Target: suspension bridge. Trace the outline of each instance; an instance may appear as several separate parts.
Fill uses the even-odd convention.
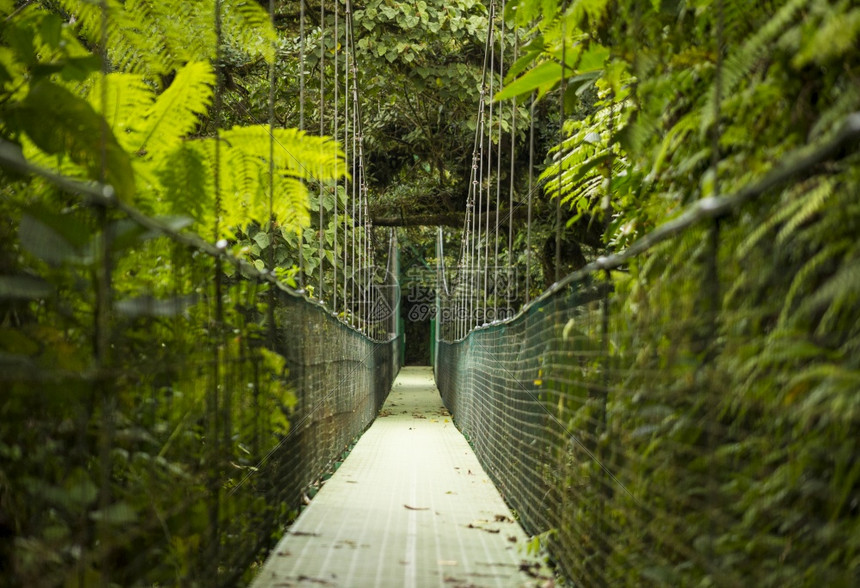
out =
[[[214,127],[212,143],[177,140],[167,160],[181,171],[186,160],[205,170],[214,212],[197,221],[140,209],[111,174],[109,163],[135,129],[100,134],[96,178],[86,178],[29,145],[0,140],[0,165],[45,198],[21,206],[12,234],[25,270],[0,258],[0,381],[3,387],[0,487],[0,569],[14,585],[361,586],[752,585],[765,578],[801,585],[816,579],[845,587],[858,582],[857,403],[843,391],[856,385],[856,327],[824,329],[856,309],[856,297],[826,298],[839,284],[856,296],[856,259],[830,260],[818,294],[802,292],[792,276],[744,277],[789,256],[801,276],[820,267],[821,249],[781,249],[788,214],[805,206],[767,198],[851,161],[860,140],[860,113],[849,113],[828,140],[789,152],[763,176],[728,194],[718,193],[686,204],[675,217],[616,251],[600,251],[575,272],[563,276],[562,197],[555,198],[553,284],[534,297],[532,224],[533,200],[548,183],[529,180],[525,194],[515,193],[516,134],[517,104],[491,100],[516,57],[499,3],[490,1],[468,190],[460,229],[436,228],[435,253],[422,260],[420,284],[399,267],[409,236],[372,225],[361,99],[361,71],[351,3],[320,4],[318,40],[305,38],[305,2],[301,7],[299,130],[294,136],[276,127],[274,57],[269,61],[268,117],[243,130],[218,128],[219,114],[229,108],[220,72],[200,74]],[[405,365],[404,301],[418,288],[430,326],[428,366]],[[335,137],[309,146],[304,109],[310,91],[318,91],[319,135]],[[833,454],[794,459],[806,450],[798,432],[828,442]],[[100,72],[101,112],[119,86],[105,62]],[[253,197],[231,175],[239,163],[262,180]],[[212,26],[218,63],[226,21],[216,0]],[[762,220],[740,254],[726,237],[748,231],[750,217]],[[111,12],[105,8],[85,16],[99,23],[108,56]],[[815,315],[813,334],[787,323],[787,314]],[[315,41],[320,78],[314,90],[305,61]],[[265,213],[243,227],[226,226],[230,218],[259,209]],[[309,202],[278,216],[292,189]],[[168,172],[135,162],[150,183]],[[601,154],[612,186],[616,150]],[[514,238],[514,218],[526,217],[525,239]],[[264,138],[241,154],[247,137]],[[609,130],[621,114],[609,108]],[[817,218],[811,211],[794,228]],[[791,306],[804,293],[810,302]]]

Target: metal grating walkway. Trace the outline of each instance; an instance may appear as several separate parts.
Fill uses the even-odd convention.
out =
[[[527,539],[442,404],[429,367],[407,367],[402,370],[381,413],[331,479],[324,486],[279,543],[252,584],[252,588],[300,586],[387,587],[463,586],[492,587],[545,585],[549,576],[536,557],[525,555]]]

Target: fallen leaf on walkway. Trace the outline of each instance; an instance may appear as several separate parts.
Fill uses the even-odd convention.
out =
[[[500,533],[500,529],[494,529],[485,527],[479,524],[473,524],[471,523],[467,525],[466,524],[466,528],[473,529],[477,529],[485,531],[492,534],[496,534]]]
[[[429,510],[429,507],[416,507],[405,504],[404,505],[405,508],[411,510],[420,511]]]
[[[324,579],[311,577],[302,575],[298,577],[298,582],[308,582],[316,584],[325,585],[333,585],[332,583]]]
[[[500,522],[513,523],[514,521],[505,515],[496,514],[494,518],[495,522]]]

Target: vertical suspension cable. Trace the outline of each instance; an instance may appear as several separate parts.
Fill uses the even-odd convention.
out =
[[[356,326],[358,317],[355,311],[357,282],[356,267],[356,233],[358,224],[356,222],[356,202],[360,195],[356,192],[360,185],[360,170],[357,155],[357,146],[359,129],[357,112],[358,108],[357,84],[356,80],[357,74],[357,64],[355,54],[355,46],[352,31],[353,22],[352,18],[351,1],[347,0],[347,35],[349,39],[352,62],[352,85],[349,89],[352,99],[352,133],[351,140],[352,146],[351,179],[351,255],[350,324]]]
[[[337,313],[338,277],[338,262],[339,258],[338,251],[338,195],[339,183],[337,180],[337,173],[338,169],[337,158],[335,158],[335,178],[333,184],[333,252],[332,256],[333,270],[333,291],[332,308],[333,312]],[[333,120],[334,124],[333,136],[334,142],[334,149],[337,150],[337,141],[339,137],[339,130],[338,126],[339,116],[339,93],[338,70],[339,28],[339,16],[338,3],[335,1],[335,22],[334,45],[334,116]]]
[[[556,204],[555,249],[555,269],[554,282],[559,282],[561,275],[561,234],[562,230],[561,215],[561,201],[562,151],[562,147],[564,140],[565,102],[565,97],[567,85],[566,40],[566,18],[562,23],[562,75],[560,97],[560,106],[559,115],[560,119],[558,163]]]
[[[270,239],[270,244],[268,248],[269,270],[274,272],[274,227],[275,223],[274,206],[274,138],[275,66],[277,51],[277,43],[273,42],[274,56],[269,64],[268,69],[268,110],[269,144],[268,187],[268,201],[269,223],[268,232]],[[269,16],[274,29],[275,15],[275,7],[274,0],[269,0]]]
[[[498,139],[496,173],[496,205],[494,267],[493,282],[493,321],[498,320],[498,305],[499,289],[498,287],[499,243],[501,188],[502,123],[503,119],[501,103],[498,110]],[[504,20],[505,0],[502,0],[501,8],[502,16],[500,27],[500,47],[499,66],[500,84],[504,77],[505,22]]]
[[[483,212],[483,205],[484,155],[485,113],[482,107],[480,117],[480,134],[481,132],[479,151],[480,155],[477,191],[477,202],[476,211],[474,219],[475,223],[475,229],[473,233],[476,248],[475,255],[475,268],[473,292],[475,299],[474,306],[473,327],[479,325],[480,301],[480,293],[479,289],[481,282],[482,263],[481,256],[482,247],[480,239],[480,216]],[[481,95],[481,101],[483,105],[486,88],[482,86]]]
[[[529,135],[529,152],[528,175],[527,200],[527,226],[526,249],[526,284],[525,303],[528,304],[530,300],[530,288],[531,284],[530,280],[531,266],[531,235],[532,213],[533,189],[534,163],[534,123],[535,101],[535,94],[533,91],[530,96],[529,117],[530,124]]]
[[[489,95],[490,102],[489,111],[489,119],[487,129],[487,166],[486,181],[487,187],[485,213],[484,248],[484,264],[482,289],[483,293],[483,307],[482,312],[483,324],[487,323],[489,277],[489,257],[490,213],[492,186],[492,160],[493,144],[492,140],[493,132],[493,118],[494,104],[492,100],[493,95],[495,72],[495,32],[493,31],[490,42]],[[490,16],[491,22],[491,30],[494,26],[495,14],[495,0],[491,4]]]
[[[351,159],[349,155],[349,146],[350,120],[349,116],[350,90],[349,80],[350,76],[350,61],[351,55],[348,29],[351,16],[351,0],[346,0],[346,21],[344,70],[345,83],[344,88],[344,114],[343,149],[347,156],[346,167],[348,172]],[[343,236],[344,240],[343,255],[343,316],[347,317],[348,302],[347,287],[348,277],[348,257],[349,253],[348,226],[349,182],[353,180],[351,175],[345,173],[344,182],[344,193]]]
[[[353,108],[352,119],[352,127],[351,146],[352,154],[351,165],[352,173],[350,206],[351,204],[351,219],[350,223],[351,227],[350,235],[351,247],[351,265],[350,310],[350,324],[355,325],[356,283],[356,208],[358,177],[356,140],[357,136],[355,107]],[[350,93],[353,94],[353,107],[357,98],[350,88]]]
[[[515,263],[513,257],[513,219],[514,208],[513,204],[515,183],[516,140],[517,106],[516,95],[512,100],[511,118],[512,116],[511,128],[510,161],[508,227],[507,262],[506,268],[509,273],[507,282],[508,286],[508,299],[511,300],[511,294],[510,287],[515,277],[514,272]],[[514,27],[514,41],[512,63],[516,63],[518,56],[518,29]]]
[[[325,0],[320,0],[320,7],[321,14],[320,57],[320,130],[319,134],[321,137],[325,135],[325,52],[326,38],[325,33],[326,28],[325,21]],[[319,185],[319,200],[318,204],[319,212],[319,291],[317,297],[318,300],[323,300],[323,274],[324,246],[323,242],[324,236],[324,211],[323,207],[324,195],[324,182],[320,178]]]
[[[305,63],[305,0],[299,0],[300,6],[300,36],[299,59],[300,63],[299,72],[300,89],[299,120],[299,130],[304,132],[305,128]]]

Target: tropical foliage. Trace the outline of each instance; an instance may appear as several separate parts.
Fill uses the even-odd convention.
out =
[[[225,127],[215,93],[224,82],[221,54],[274,61],[276,34],[268,15],[255,1],[221,1],[223,45],[217,45],[214,2],[64,2],[0,2],[0,135],[4,166],[1,204],[3,244],[0,248],[0,362],[3,384],[0,424],[0,575],[12,585],[235,585],[297,505],[299,491],[271,481],[286,475],[278,448],[288,433],[295,398],[288,383],[285,357],[273,351],[272,326],[270,283],[243,279],[251,270],[239,271],[187,244],[221,241],[262,268],[262,250],[273,241],[286,242],[309,224],[309,183],[344,177],[343,153],[332,139],[257,123]],[[267,458],[272,461],[265,474],[249,479]],[[255,236],[256,254],[237,239]],[[161,237],[154,225],[175,236]]]
[[[770,187],[756,201],[719,221],[693,230],[632,260],[610,278],[614,290],[605,324],[599,305],[565,306],[561,294],[538,310],[562,315],[542,332],[548,342],[539,383],[544,404],[592,453],[571,447],[566,434],[553,449],[555,462],[538,475],[560,498],[561,515],[552,531],[557,556],[571,575],[584,584],[664,584],[849,585],[857,579],[857,505],[850,500],[860,489],[854,456],[858,449],[858,266],[856,190],[860,160],[854,143],[786,184]],[[852,3],[799,0],[754,4],[729,0],[696,2],[514,1],[507,3],[507,17],[532,30],[522,58],[495,99],[534,94],[545,100],[555,96],[566,108],[562,135],[542,176],[548,196],[561,201],[570,225],[602,219],[604,251],[620,250],[701,199],[746,188],[775,168],[790,167],[841,133],[848,116],[860,109],[857,9]],[[588,282],[570,288],[588,292]]]

